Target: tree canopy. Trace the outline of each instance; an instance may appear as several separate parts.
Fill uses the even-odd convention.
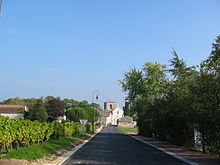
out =
[[[10,98],[1,102],[0,103],[1,104],[22,105],[26,105],[30,111],[25,113],[25,118],[31,120],[37,120],[41,122],[46,121],[53,122],[51,121],[57,120],[57,118],[64,115],[64,113],[67,117],[67,120],[70,121],[79,122],[80,119],[86,119],[90,122],[91,122],[93,117],[94,117],[94,122],[98,120],[99,115],[99,111],[101,108],[99,104],[94,103],[90,104],[87,100],[79,101],[75,100],[66,98],[62,99],[58,97],[50,96],[46,96],[48,97],[34,98],[27,98],[23,99],[18,97],[14,98]],[[46,107],[46,111],[45,113],[45,109]]]
[[[46,122],[48,118],[48,114],[47,114],[45,106],[41,100],[38,100],[38,101],[29,112],[28,116],[25,118],[32,120],[32,121],[36,120],[40,122]]]
[[[79,122],[81,118],[82,119],[88,119],[89,117],[87,112],[84,108],[78,107],[74,107],[76,108],[70,108],[66,111],[66,115],[67,117],[70,121]]]
[[[139,127],[140,134],[148,136],[152,136],[153,135],[162,140],[167,140],[174,143],[193,147],[193,130],[196,129],[200,131],[203,136],[202,140],[205,151],[217,154],[220,154],[220,90],[220,35],[212,46],[212,50],[210,56],[198,66],[187,66],[187,64],[184,60],[179,58],[179,56],[175,50],[173,50],[173,57],[170,61],[169,69],[167,66],[156,63],[148,62],[144,64],[142,69],[131,68],[129,71],[124,73],[124,80],[119,81],[123,90],[127,95],[125,107],[125,110],[138,118],[137,123]]]
[[[64,106],[61,100],[56,98],[54,98],[52,99],[47,102],[46,101],[46,106],[47,112],[49,116],[49,118],[53,121],[58,119],[58,117],[63,117],[64,115]]]

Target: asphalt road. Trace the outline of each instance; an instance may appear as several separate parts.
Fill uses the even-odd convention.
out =
[[[173,157],[155,149],[126,135],[121,134],[117,131],[115,127],[111,126],[106,127],[98,134],[61,165],[77,165],[81,164],[90,165],[167,165],[181,165],[185,164],[185,163]]]

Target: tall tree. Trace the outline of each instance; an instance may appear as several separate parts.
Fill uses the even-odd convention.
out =
[[[155,125],[156,119],[155,121],[155,116],[160,110],[158,106],[156,106],[156,101],[165,97],[166,85],[167,84],[166,79],[166,67],[167,66],[156,63],[148,62],[143,65],[144,78],[145,84],[144,89],[144,93],[142,97],[138,97],[137,105],[138,123],[138,124],[140,128],[140,133],[143,134],[151,136],[153,132],[154,134],[155,132]]]
[[[32,110],[29,111],[29,115],[25,118],[32,120],[32,121],[36,120],[40,122],[46,122],[48,118],[48,114],[47,114],[45,106],[42,102],[41,100],[37,100],[39,101],[33,106]]]
[[[129,71],[124,73],[124,78],[123,80],[119,80],[119,82],[122,88],[122,92],[123,91],[127,93],[127,99],[126,97],[127,105],[127,110],[131,115],[135,114],[136,110],[135,110],[137,98],[137,96],[143,94],[144,87],[145,85],[143,72],[138,70],[135,68],[130,68],[130,70]]]
[[[190,72],[193,67],[187,67],[186,62],[182,59],[180,59],[178,55],[174,49],[173,50],[173,55],[174,57],[169,61],[171,62],[170,66],[174,67],[173,68],[169,70],[174,77],[175,78],[186,77]]]
[[[61,100],[56,98],[55,98],[51,100],[50,100],[46,103],[46,107],[49,117],[52,121],[54,121],[58,119],[58,117],[64,116],[64,106]]]
[[[199,130],[203,133],[203,145],[205,150],[209,152],[214,152],[220,154],[220,142],[219,138],[220,134],[220,82],[220,36],[218,36],[215,43],[213,43],[212,50],[210,55],[207,60],[204,61],[201,65],[200,71],[200,75],[198,78],[198,82],[196,87],[196,91],[194,91],[197,105],[196,110],[198,111],[197,115],[198,117],[196,121],[197,121]]]
[[[216,76],[220,76],[219,73],[220,75],[220,37],[219,35],[215,41],[216,42],[212,44],[212,49],[211,54],[208,58],[208,59],[203,62],[202,67],[203,71],[205,71],[211,74]]]
[[[164,88],[166,84],[166,67],[167,66],[156,63],[148,62],[144,64],[143,69],[144,74],[145,88],[145,94],[144,92],[145,97],[156,99],[158,99],[162,97],[164,92]]]

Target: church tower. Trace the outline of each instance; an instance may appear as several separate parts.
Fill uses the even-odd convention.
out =
[[[115,102],[111,101],[108,101],[104,102],[104,110],[109,111],[111,111],[117,108],[118,106],[119,105]]]

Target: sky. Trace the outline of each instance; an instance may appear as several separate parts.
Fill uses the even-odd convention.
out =
[[[187,0],[181,1],[169,0],[63,0],[3,0],[2,11],[0,21],[0,101],[13,97],[29,98],[34,97],[57,96],[63,98],[69,98],[81,101],[82,100],[92,101],[92,93],[95,89],[100,91],[99,101],[95,101],[103,106],[103,102],[107,100],[117,101],[122,108],[126,94],[122,92],[118,80],[123,80],[123,74],[131,67],[141,68],[145,62],[156,62],[169,65],[169,61],[172,57],[172,47],[176,50],[180,57],[186,61],[188,65],[198,65],[201,61],[206,59],[210,54],[212,44],[216,38],[220,33],[220,0]]]

